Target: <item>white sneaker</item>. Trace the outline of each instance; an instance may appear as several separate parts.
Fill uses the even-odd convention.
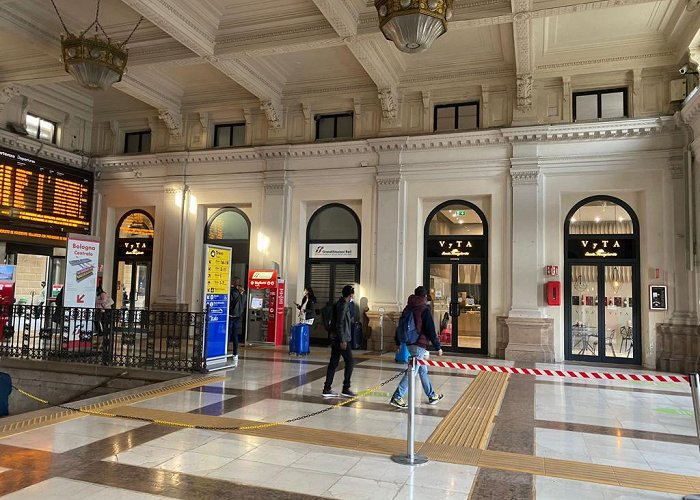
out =
[[[233,359],[234,361],[238,361],[239,356],[237,355],[233,355]]]

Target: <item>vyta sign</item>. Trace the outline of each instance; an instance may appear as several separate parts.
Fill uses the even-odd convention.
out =
[[[611,237],[601,238],[579,237],[569,239],[568,257],[578,259],[602,260],[615,259],[632,259],[636,258],[636,253],[635,240],[633,239]]]

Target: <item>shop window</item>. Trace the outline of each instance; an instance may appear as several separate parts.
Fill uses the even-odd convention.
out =
[[[205,232],[204,243],[219,245],[232,248],[232,273],[231,278],[239,276],[244,284],[248,275],[250,238],[250,221],[244,212],[236,207],[217,209],[210,209],[209,217]]]
[[[434,131],[469,130],[477,129],[479,125],[479,103],[470,103],[449,104],[441,105],[436,105],[434,109]]]
[[[151,146],[151,131],[139,131],[141,132],[125,133],[125,142],[124,153],[146,153],[150,152]]]
[[[27,114],[26,119],[26,125],[27,135],[45,142],[56,143],[57,129],[57,124],[53,122],[31,114]]]
[[[113,278],[112,296],[116,309],[148,309],[150,302],[150,288],[154,232],[154,222],[152,216],[145,211],[138,209],[126,213],[120,220],[116,229],[115,254],[115,262]]]
[[[214,147],[236,147],[245,146],[245,123],[240,124],[221,124],[215,126],[214,137]]]
[[[626,88],[620,88],[618,89],[612,89],[578,92],[573,94],[573,113],[574,121],[581,121],[601,119],[606,119],[623,118],[628,116],[628,97]]]
[[[316,123],[316,140],[343,139],[349,139],[353,137],[353,113],[341,113],[343,114],[317,115],[315,119]]]

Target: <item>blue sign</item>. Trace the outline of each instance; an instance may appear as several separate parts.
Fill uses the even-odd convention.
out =
[[[206,304],[208,308],[208,321],[207,342],[206,355],[207,359],[222,357],[226,355],[228,331],[228,321],[229,299],[228,294],[206,294]]]

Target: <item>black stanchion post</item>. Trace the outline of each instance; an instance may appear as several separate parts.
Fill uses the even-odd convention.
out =
[[[407,433],[407,455],[394,455],[390,458],[395,462],[406,465],[418,465],[426,463],[428,461],[427,457],[415,453],[415,390],[416,360],[414,357],[410,357],[408,371],[408,410]]]

